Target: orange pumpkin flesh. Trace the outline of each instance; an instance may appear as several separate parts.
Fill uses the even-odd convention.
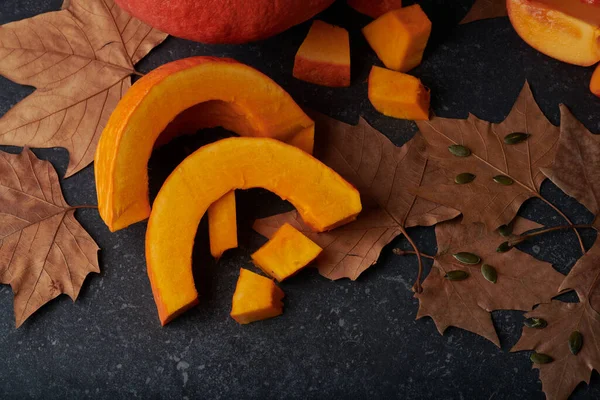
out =
[[[430,21],[419,5],[415,4],[411,6],[388,12],[363,28],[363,33],[369,44],[388,69],[405,72],[420,64],[430,35],[432,26]]]
[[[348,0],[348,5],[360,13],[365,14],[373,18],[377,18],[386,13],[393,10],[398,9],[402,7],[402,0]]]
[[[293,72],[295,78],[320,85],[332,87],[350,87],[350,49],[348,32],[343,28],[334,26],[321,21],[315,20],[312,25],[307,36],[296,54]]]
[[[181,112],[203,102],[210,110],[204,121],[206,127],[222,126],[243,136],[272,137],[300,147],[307,152],[312,152],[314,123],[298,106],[285,91],[269,78],[256,70],[234,60],[209,57],[196,57],[180,60],[164,65],[143,77],[126,93],[111,116],[100,139],[95,158],[95,173],[100,215],[112,232],[149,217],[148,182],[147,165],[156,140],[168,124]]]
[[[332,4],[334,0],[222,0],[115,0],[119,5],[130,14],[154,27],[174,36],[206,43],[243,43],[266,38],[272,36],[309,19]]]
[[[274,317],[282,314],[284,293],[272,280],[245,269],[241,268],[232,301],[232,309],[230,315],[237,322],[241,324],[245,324]]]
[[[590,82],[590,90],[595,96],[600,97],[600,65],[595,69]]]
[[[293,275],[313,261],[322,251],[320,247],[292,226],[286,223],[279,228],[267,243],[252,255],[252,259],[255,265],[259,267],[263,272],[280,282]]]
[[[226,250],[232,249],[238,247],[237,234],[236,203],[235,196],[235,192],[231,191],[211,205],[208,209],[208,219],[211,255],[218,260]]]
[[[204,146],[186,158],[167,179],[156,198],[148,224],[146,239],[146,255],[148,272],[161,323],[165,324],[184,311],[198,302],[192,271],[192,251],[198,224],[210,205],[232,190],[262,187],[275,193],[295,206],[307,225],[319,232],[331,229],[355,219],[361,208],[359,192],[331,169],[304,151],[276,140],[264,138],[229,138]]]
[[[423,86],[418,78],[399,72],[388,70],[384,68],[373,66],[369,76],[368,87],[368,98],[376,109],[384,115],[400,119],[423,120],[428,120],[429,116],[430,94],[429,90]]]
[[[532,47],[549,56],[567,63],[583,66],[590,66],[600,61],[600,8],[594,5],[576,1],[554,0],[507,0],[507,8],[511,23],[518,34]]]

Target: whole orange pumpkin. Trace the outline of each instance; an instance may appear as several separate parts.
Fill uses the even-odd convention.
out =
[[[332,4],[335,0],[172,0],[115,0],[121,7],[132,15],[152,26],[174,36],[206,43],[223,43],[234,44],[263,39],[272,36],[309,19]]]

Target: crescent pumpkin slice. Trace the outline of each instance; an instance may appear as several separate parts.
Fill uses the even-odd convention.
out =
[[[197,304],[198,298],[192,272],[192,252],[198,224],[210,205],[232,190],[261,187],[273,192],[294,205],[305,222],[316,231],[321,232],[354,220],[362,208],[359,192],[333,170],[304,151],[276,140],[264,138],[229,138],[204,146],[186,158],[166,180],[153,205],[146,236],[146,256],[148,273],[161,322],[163,326],[182,312]]]
[[[111,231],[116,231],[147,218],[150,214],[147,165],[157,138],[169,123],[187,109],[202,104],[198,109],[203,111],[196,123],[200,124],[199,128],[222,126],[242,136],[268,137],[287,142],[312,154],[314,131],[314,123],[282,88],[265,75],[250,67],[231,59],[208,57],[193,57],[175,61],[164,65],[144,76],[129,89],[113,112],[102,133],[95,156],[95,174],[100,215]]]

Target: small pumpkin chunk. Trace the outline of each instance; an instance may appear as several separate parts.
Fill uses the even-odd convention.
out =
[[[218,260],[226,250],[237,248],[238,244],[237,237],[237,225],[236,212],[235,191],[230,191],[214,203],[208,208],[208,219],[209,229],[210,247],[211,255]]]
[[[280,315],[283,311],[283,305],[282,300],[284,296],[284,292],[270,279],[243,268],[241,268],[240,273],[232,301],[232,310],[230,314],[235,321],[241,324],[245,324],[270,318]]]
[[[336,87],[350,87],[350,55],[349,36],[347,30],[331,25],[319,20],[315,20],[312,25],[307,36],[296,54],[293,72],[293,76],[298,79],[323,86]]]
[[[420,64],[430,35],[432,26],[430,21],[419,5],[415,5],[388,12],[363,28],[363,33],[370,45],[387,68],[404,72],[414,68]]]
[[[348,5],[360,13],[365,14],[373,18],[377,18],[389,11],[401,8],[402,6],[402,0],[348,0]]]
[[[368,95],[369,99],[375,108],[384,115],[400,119],[429,120],[430,91],[424,87],[418,78],[399,72],[392,71],[381,67],[373,66],[369,76],[368,89]]]
[[[600,65],[598,66],[597,66],[592,76],[590,84],[590,90],[595,96],[600,97]]]
[[[292,226],[286,223],[280,227],[268,242],[252,255],[253,262],[265,273],[280,282],[293,275],[313,261],[323,250],[316,244]]]

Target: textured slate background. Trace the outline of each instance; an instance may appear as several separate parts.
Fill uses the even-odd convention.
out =
[[[407,244],[399,239],[384,251],[377,265],[355,281],[330,282],[309,269],[282,285],[287,296],[284,316],[243,327],[227,317],[239,267],[251,267],[249,255],[265,240],[250,230],[253,220],[288,208],[274,196],[258,190],[238,194],[240,248],[226,255],[217,266],[209,257],[205,222],[199,231],[194,259],[197,284],[202,294],[202,304],[163,329],[159,325],[145,269],[144,250],[145,222],[110,235],[94,210],[78,211],[77,217],[100,245],[101,274],[88,277],[76,304],[63,295],[38,312],[18,330],[14,328],[11,288],[0,286],[0,398],[288,398],[293,399],[344,398],[543,399],[537,371],[532,370],[527,353],[507,353],[521,333],[522,312],[493,312],[493,318],[502,342],[502,349],[471,333],[450,327],[442,338],[430,319],[415,321],[418,304],[409,290],[417,274],[414,257],[393,257],[390,247]],[[506,18],[456,26],[473,0],[420,1],[435,27],[422,65],[411,72],[432,89],[432,109],[440,116],[462,118],[470,112],[492,121],[500,121],[507,115],[525,80],[529,80],[540,106],[554,124],[558,124],[558,103],[565,103],[594,132],[600,131],[599,101],[586,90],[593,69],[570,66],[551,59],[528,47],[516,34]],[[300,82],[291,77],[294,55],[310,26],[307,22],[271,39],[242,46],[207,46],[171,37],[137,66],[143,73],[172,60],[193,55],[231,56],[268,74],[292,94],[298,103],[355,124],[360,114],[400,146],[417,131],[412,122],[391,119],[378,114],[368,102],[366,79],[371,65],[380,63],[358,31],[370,20],[339,3],[318,17],[350,29],[352,52],[352,88],[329,89]],[[578,258],[577,244],[572,232],[552,233],[523,247],[565,274]],[[153,194],[186,152],[226,133],[214,129],[196,137],[180,139],[156,153],[150,163]],[[0,24],[60,8],[61,0],[1,0]],[[96,204],[92,166],[61,184],[70,204]],[[548,182],[541,192],[578,223],[590,222],[591,214]],[[33,91],[0,77],[0,115]],[[540,201],[529,201],[521,214],[547,225],[563,224],[559,217]],[[52,162],[62,177],[69,157],[64,149],[35,150],[37,155]],[[437,250],[432,229],[415,229],[410,232],[423,250],[431,255]],[[600,381],[594,372],[591,386],[579,385],[573,399],[600,398]],[[596,239],[590,232],[584,234],[588,247]],[[20,149],[1,147],[14,153]]]

